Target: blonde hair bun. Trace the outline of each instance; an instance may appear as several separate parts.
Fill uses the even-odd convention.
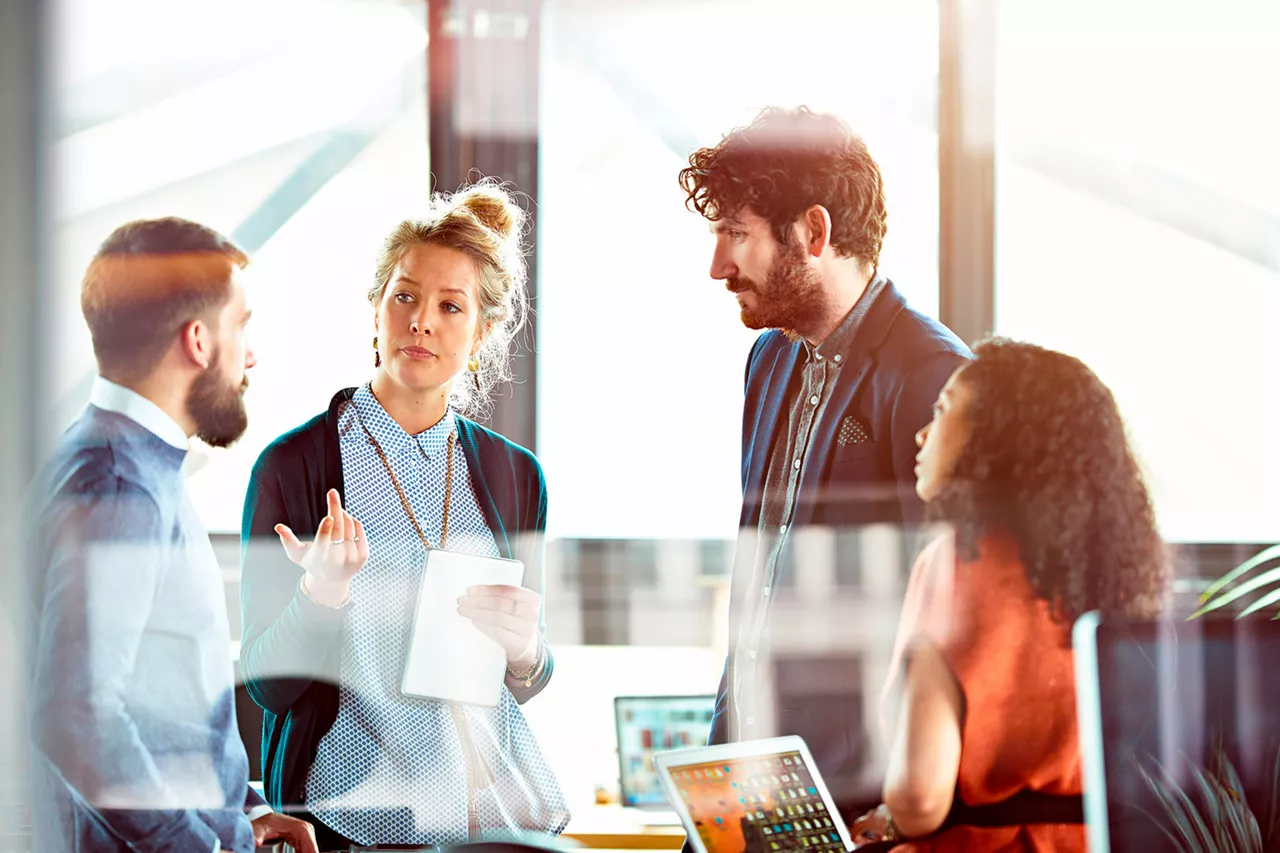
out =
[[[465,208],[483,225],[497,234],[504,240],[508,240],[519,233],[524,214],[508,191],[495,182],[485,181],[474,185],[452,196],[451,200],[455,206]]]
[[[489,393],[497,384],[512,379],[510,363],[517,335],[528,317],[525,212],[515,199],[528,200],[528,196],[494,178],[484,178],[454,193],[435,192],[430,197],[425,218],[403,220],[386,238],[377,260],[374,279],[366,295],[371,306],[378,311],[397,267],[415,245],[436,245],[464,253],[476,263],[479,323],[488,331],[476,356],[480,366],[469,380],[452,384],[451,403],[468,416],[483,417],[489,410]]]

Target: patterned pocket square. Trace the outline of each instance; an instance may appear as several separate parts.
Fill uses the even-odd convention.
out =
[[[858,420],[851,416],[846,416],[840,424],[837,436],[837,443],[840,448],[853,444],[866,443],[872,441],[870,433]]]

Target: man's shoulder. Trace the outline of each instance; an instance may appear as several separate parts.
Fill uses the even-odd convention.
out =
[[[783,332],[776,329],[768,329],[758,336],[749,353],[747,361],[747,369],[748,381],[769,375],[778,365],[780,357],[793,349],[797,344]]]
[[[768,329],[758,336],[750,352],[749,361],[754,362],[769,356],[773,356],[794,346],[794,342],[782,331],[778,329]]]
[[[149,475],[147,467],[109,442],[76,444],[62,443],[34,483],[28,510],[43,536],[60,537],[68,533],[80,538],[100,538],[127,539],[151,537],[170,526],[177,506],[165,497],[155,478]]]
[[[156,459],[148,459],[144,448],[137,442],[128,440],[100,418],[85,414],[61,436],[38,481],[49,498],[104,497],[134,493],[147,494],[157,499]]]
[[[891,325],[880,349],[879,360],[896,362],[906,368],[939,357],[960,361],[972,358],[971,350],[948,328],[940,322],[914,309],[910,304],[906,304]]]

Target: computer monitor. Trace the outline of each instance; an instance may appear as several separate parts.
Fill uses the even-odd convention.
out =
[[[670,809],[669,804],[653,765],[653,755],[670,749],[702,746],[707,743],[715,704],[715,695],[689,695],[685,696],[625,696],[615,698],[615,715],[617,734],[621,806],[645,809]]]
[[[1269,820],[1276,800],[1280,750],[1280,623],[1265,618],[1240,620],[1209,618],[1186,621],[1138,622],[1109,621],[1092,612],[1078,620],[1074,632],[1080,733],[1084,771],[1085,810],[1090,851],[1125,853],[1169,848],[1172,818],[1164,802],[1179,789],[1205,814],[1195,770],[1213,772],[1221,756],[1229,760],[1239,775],[1240,789],[1226,797],[1234,807],[1247,804],[1255,816],[1265,844],[1280,844],[1280,827],[1268,841]],[[1223,818],[1205,818],[1213,826]]]

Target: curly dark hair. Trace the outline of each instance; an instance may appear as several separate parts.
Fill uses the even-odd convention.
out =
[[[992,337],[974,348],[975,359],[958,376],[972,393],[966,417],[971,430],[949,482],[930,506],[932,516],[950,521],[956,529],[958,555],[976,560],[979,540],[992,529],[1009,531],[1017,541],[1031,587],[1051,605],[1055,618],[1068,625],[1084,612],[1097,609],[1108,615],[1149,619],[1160,612],[1167,586],[1167,564],[1155,522],[1153,506],[1112,393],[1087,366],[1074,357],[1022,342]]]
[[[832,220],[831,245],[841,257],[854,257],[875,269],[887,227],[885,194],[880,170],[861,139],[839,118],[800,107],[793,109],[766,107],[749,126],[732,129],[715,147],[697,149],[689,156],[689,166],[680,171],[679,184],[687,194],[686,206],[713,221],[736,214],[748,207],[770,223],[774,238],[783,246],[792,242],[790,229],[804,211],[815,204],[825,206]]]

